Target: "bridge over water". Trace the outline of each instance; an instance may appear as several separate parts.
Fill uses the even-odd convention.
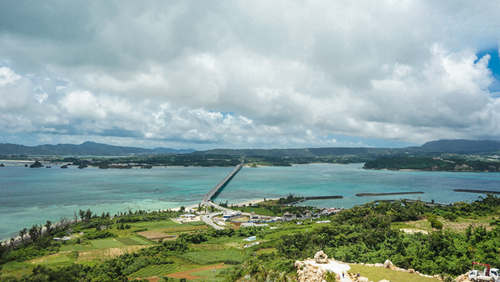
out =
[[[203,203],[206,204],[216,198],[217,196],[223,189],[231,180],[241,169],[243,167],[243,163],[239,164],[220,182],[205,195],[203,199]]]
[[[222,190],[231,180],[241,169],[243,166],[243,162],[234,168],[226,177],[207,193],[204,197],[202,203],[205,206],[211,206],[218,210],[222,210],[222,212],[213,212],[207,215],[202,215],[201,218],[206,224],[214,228],[219,230],[225,228],[216,224],[213,220],[214,217],[219,215],[225,212],[233,212],[232,210],[218,205],[212,201]]]

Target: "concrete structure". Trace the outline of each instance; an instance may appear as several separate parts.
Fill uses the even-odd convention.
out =
[[[204,204],[205,203],[211,201],[219,194],[222,190],[231,180],[241,169],[243,167],[243,163],[242,163],[238,165],[237,165],[233,171],[228,175],[219,183],[207,193],[203,199]]]
[[[228,175],[205,195],[202,202],[202,205],[207,206],[211,206],[218,210],[222,210],[225,214],[236,212],[232,210],[221,206],[216,204],[212,201],[221,191],[231,180],[241,169],[243,166],[243,162],[234,168],[229,175]],[[202,221],[208,225],[218,230],[225,229],[218,225],[213,221],[213,217],[221,214],[221,212],[215,212],[201,217]]]
[[[247,223],[243,223],[239,226],[242,227],[263,227],[270,226],[266,223],[263,223],[261,224],[250,222],[245,222]]]

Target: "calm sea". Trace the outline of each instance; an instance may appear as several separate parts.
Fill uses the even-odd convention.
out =
[[[192,167],[173,167],[146,169],[114,169],[102,170],[94,168],[79,169],[75,168],[61,169],[57,167],[33,169],[7,166],[0,169],[0,238],[7,238],[24,227],[43,223],[48,219],[54,221],[64,218],[71,218],[80,209],[90,209],[98,213],[107,212],[113,213],[138,209],[155,210],[197,204],[206,192],[221,180],[233,168],[213,167],[208,168]],[[343,195],[344,199],[310,201],[305,203],[321,207],[348,207],[377,199],[409,198],[440,202],[470,201],[478,198],[479,194],[462,193],[452,192],[457,188],[491,190],[500,191],[500,173],[412,172],[363,170],[361,164],[340,165],[326,164],[311,164],[288,167],[274,167],[244,168],[220,194],[217,201],[227,201],[233,203],[256,199],[278,197],[292,193],[297,195],[312,196]],[[355,193],[368,192],[400,192],[402,191],[421,191],[425,194],[378,197],[356,197]]]

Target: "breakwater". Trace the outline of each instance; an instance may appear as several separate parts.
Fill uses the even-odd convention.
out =
[[[304,200],[318,200],[335,199],[341,199],[344,197],[341,195],[332,195],[330,196],[316,196],[304,197]]]
[[[465,189],[455,189],[452,191],[459,192],[473,193],[490,194],[500,194],[500,192],[499,191],[483,190]]]

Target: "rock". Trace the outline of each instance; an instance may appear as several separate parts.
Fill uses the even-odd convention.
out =
[[[358,282],[369,282],[369,279],[366,277],[360,276],[362,277],[358,277]]]
[[[34,163],[30,165],[30,168],[41,168],[43,166],[39,161],[35,161]]]
[[[384,280],[380,280],[379,282],[390,282],[390,280],[382,279]]]
[[[410,268],[409,270],[408,268],[408,272],[411,273],[415,273],[415,270]]]
[[[384,262],[384,267],[390,269],[394,268],[394,266],[392,262],[388,259]]]
[[[320,251],[316,253],[314,257],[315,262],[319,264],[324,264],[328,263],[328,256],[322,251]]]
[[[470,282],[470,280],[468,278],[468,273],[464,274],[463,274],[457,277],[456,277],[454,281],[459,282]]]

